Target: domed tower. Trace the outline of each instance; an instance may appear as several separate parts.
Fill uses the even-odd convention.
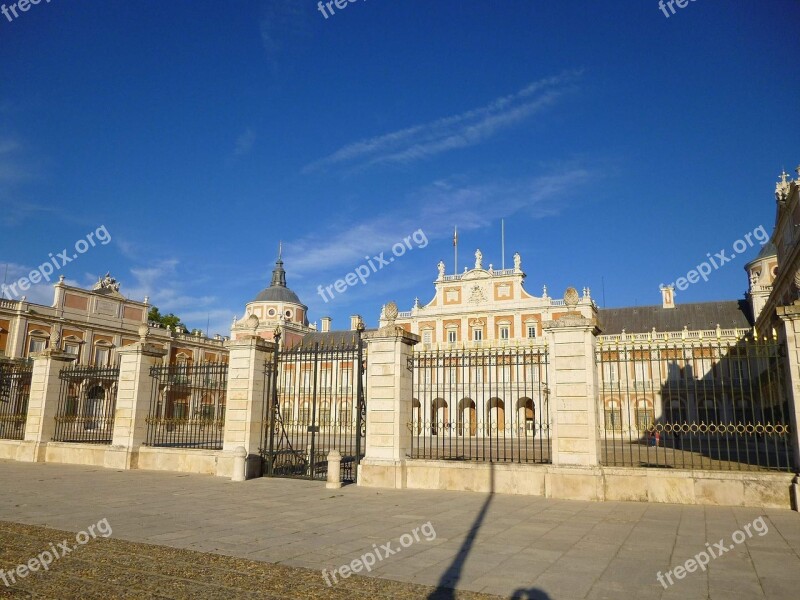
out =
[[[296,293],[286,286],[286,273],[282,259],[282,248],[279,246],[279,253],[273,270],[270,286],[264,289],[247,305],[244,317],[240,320],[234,322],[231,335],[232,339],[254,334],[266,339],[273,339],[276,327],[280,326],[283,342],[289,345],[295,344],[314,329],[309,326],[307,315],[308,307],[302,303]]]
[[[749,285],[747,296],[750,302],[754,320],[756,320],[764,307],[772,290],[772,285],[776,277],[778,265],[777,258],[777,249],[771,241],[764,245],[758,255],[744,267],[748,275]]]

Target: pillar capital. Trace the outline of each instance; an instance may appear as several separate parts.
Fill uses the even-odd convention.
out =
[[[403,328],[395,325],[386,326],[374,331],[364,333],[363,338],[366,341],[378,341],[397,340],[404,344],[412,346],[420,342],[420,336],[407,331]]]
[[[53,361],[67,363],[73,362],[78,359],[76,355],[64,352],[58,349],[48,349],[31,354],[31,358],[35,361],[49,359]]]
[[[275,342],[267,340],[257,335],[246,335],[227,341],[224,346],[230,351],[236,349],[250,349],[262,351],[270,351],[276,348]]]
[[[167,351],[163,349],[160,345],[154,344],[147,342],[137,342],[117,349],[116,351],[119,356],[135,355],[139,354],[144,356],[160,358],[167,355]]]

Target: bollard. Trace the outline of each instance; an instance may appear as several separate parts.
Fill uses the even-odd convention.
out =
[[[233,471],[231,481],[237,482],[246,481],[246,476],[245,471],[246,465],[247,451],[243,446],[239,446],[234,450]]]
[[[800,512],[800,475],[795,475],[790,486],[790,503],[792,511]]]
[[[331,489],[338,489],[342,487],[341,478],[341,461],[342,457],[339,451],[333,448],[328,454],[327,460],[328,464],[328,468],[326,488]]]

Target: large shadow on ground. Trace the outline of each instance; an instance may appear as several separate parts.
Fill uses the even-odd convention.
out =
[[[450,565],[442,574],[435,590],[427,596],[428,600],[456,600],[455,589],[462,576],[463,569],[467,559],[475,543],[475,539],[486,517],[489,508],[494,498],[495,482],[494,463],[490,463],[490,489],[489,494],[481,509],[477,515],[458,552]],[[514,593],[512,597],[522,600],[526,599],[533,600],[549,600],[549,596],[537,588],[524,589],[519,587]]]

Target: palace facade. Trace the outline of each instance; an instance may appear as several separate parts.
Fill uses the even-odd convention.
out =
[[[146,320],[149,307],[147,297],[142,302],[125,298],[120,292],[120,284],[108,274],[89,290],[67,285],[62,276],[54,286],[54,299],[51,306],[32,303],[23,298],[19,301],[0,299],[0,357],[11,359],[27,359],[33,354],[49,348],[58,348],[76,356],[76,364],[100,366],[116,364],[116,349],[139,341],[143,327],[147,328],[149,341],[162,347],[171,363],[226,362],[228,353],[224,346],[225,339],[219,336],[214,339],[167,329]]]

